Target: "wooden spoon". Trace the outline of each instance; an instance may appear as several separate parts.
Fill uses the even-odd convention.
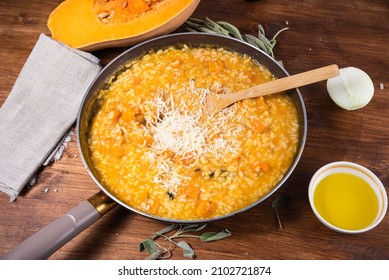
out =
[[[298,74],[274,80],[261,84],[252,87],[242,91],[231,93],[219,94],[212,91],[207,96],[204,104],[205,106],[203,112],[209,116],[212,116],[221,110],[238,101],[248,98],[252,98],[276,93],[314,83],[328,79],[339,75],[339,69],[337,64],[327,66],[308,71]]]

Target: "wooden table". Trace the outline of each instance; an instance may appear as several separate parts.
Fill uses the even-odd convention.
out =
[[[326,163],[342,160],[356,162],[370,169],[378,176],[389,191],[389,132],[388,123],[389,101],[389,38],[389,2],[385,0],[330,1],[326,0],[279,1],[265,0],[254,2],[239,0],[202,0],[193,17],[227,21],[238,27],[244,33],[256,34],[258,24],[262,23],[269,37],[288,23],[289,30],[280,35],[275,50],[276,58],[283,61],[285,68],[292,74],[337,62],[340,67],[356,66],[367,72],[374,82],[375,94],[370,104],[364,108],[350,112],[337,107],[328,96],[324,82],[301,88],[308,115],[308,138],[303,155],[293,174],[281,188],[267,200],[244,213],[209,224],[206,229],[211,232],[227,228],[232,232],[232,236],[221,241],[210,243],[203,243],[197,239],[187,240],[195,250],[197,259],[389,259],[389,214],[374,230],[360,235],[346,235],[329,230],[317,220],[310,208],[307,193],[308,183],[314,172]],[[0,194],[0,256],[37,231],[95,193],[98,189],[83,166],[75,140],[73,139],[61,160],[43,169],[39,174],[37,184],[23,192],[15,203],[10,203],[6,194]],[[138,243],[165,226],[162,222],[152,220],[131,212],[121,207],[117,207],[50,257],[50,259],[145,259],[146,253],[138,251]],[[50,34],[46,26],[48,15],[62,1],[18,1],[2,0],[0,4],[0,104],[4,102],[40,33]],[[290,194],[293,202],[278,209],[284,226],[284,232],[278,229],[271,202],[280,193]],[[118,48],[93,52],[105,64],[126,49]],[[177,249],[173,251],[172,259],[183,259],[182,252]],[[179,31],[186,30],[182,26]]]

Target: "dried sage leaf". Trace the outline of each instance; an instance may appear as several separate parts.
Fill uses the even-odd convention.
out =
[[[185,241],[181,241],[176,244],[176,245],[182,249],[183,249],[183,256],[187,258],[193,259],[195,255],[195,253],[191,246],[187,243]]]
[[[200,235],[200,240],[205,241],[203,242],[208,242],[220,240],[228,237],[232,235],[230,231],[227,229],[225,229],[219,232],[207,232]]]
[[[151,255],[157,252],[158,252],[162,253],[160,249],[154,241],[149,239],[145,239],[147,240],[143,240],[139,245],[139,252],[145,250]]]
[[[158,237],[170,232],[176,228],[177,228],[178,225],[176,224],[171,224],[167,226],[161,230],[154,233],[152,235],[151,239],[154,240]]]
[[[156,260],[161,259],[161,258],[163,254],[161,251],[157,252],[159,251],[155,252],[151,254],[150,255],[150,256],[145,259],[147,260]]]
[[[291,196],[288,194],[279,194],[272,202],[272,208],[274,209],[276,216],[279,228],[282,232],[284,230],[280,219],[279,214],[277,210],[277,207],[280,207],[290,203],[291,199]]]
[[[203,230],[208,224],[197,225],[199,224],[191,224],[187,225],[179,224],[171,224],[156,232],[152,234],[152,239],[147,239],[142,241],[139,245],[139,251],[145,250],[149,253],[149,257],[147,259],[151,260],[158,259],[165,259],[170,258],[173,247],[179,247],[183,249],[183,253],[184,257],[193,259],[195,256],[195,252],[191,246],[187,242],[183,241],[177,242],[173,240],[180,238],[196,238],[201,240],[205,242],[216,241],[231,236],[231,232],[226,229],[222,231],[218,232],[209,232],[201,234],[186,234],[192,232],[198,232]],[[167,249],[154,241],[160,237],[171,244]],[[172,230],[176,232],[170,233]],[[171,233],[169,235],[166,234]]]
[[[202,230],[208,225],[206,224],[200,225],[200,226],[196,224],[197,225],[192,225],[184,226],[183,228],[183,232],[197,232]]]
[[[283,206],[289,204],[291,201],[291,196],[288,194],[279,194],[272,202],[272,207],[274,208]]]

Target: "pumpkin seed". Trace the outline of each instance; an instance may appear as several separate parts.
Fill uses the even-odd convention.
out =
[[[110,14],[107,12],[100,12],[102,13],[98,14],[98,17],[101,19],[108,17]]]

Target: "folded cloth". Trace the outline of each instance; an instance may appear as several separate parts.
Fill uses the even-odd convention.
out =
[[[19,75],[9,95],[0,109],[0,191],[5,192],[13,202],[21,191],[56,147],[59,142],[69,130],[76,120],[78,111],[87,88],[100,71],[99,59],[88,53],[73,49],[46,36],[41,34]]]

